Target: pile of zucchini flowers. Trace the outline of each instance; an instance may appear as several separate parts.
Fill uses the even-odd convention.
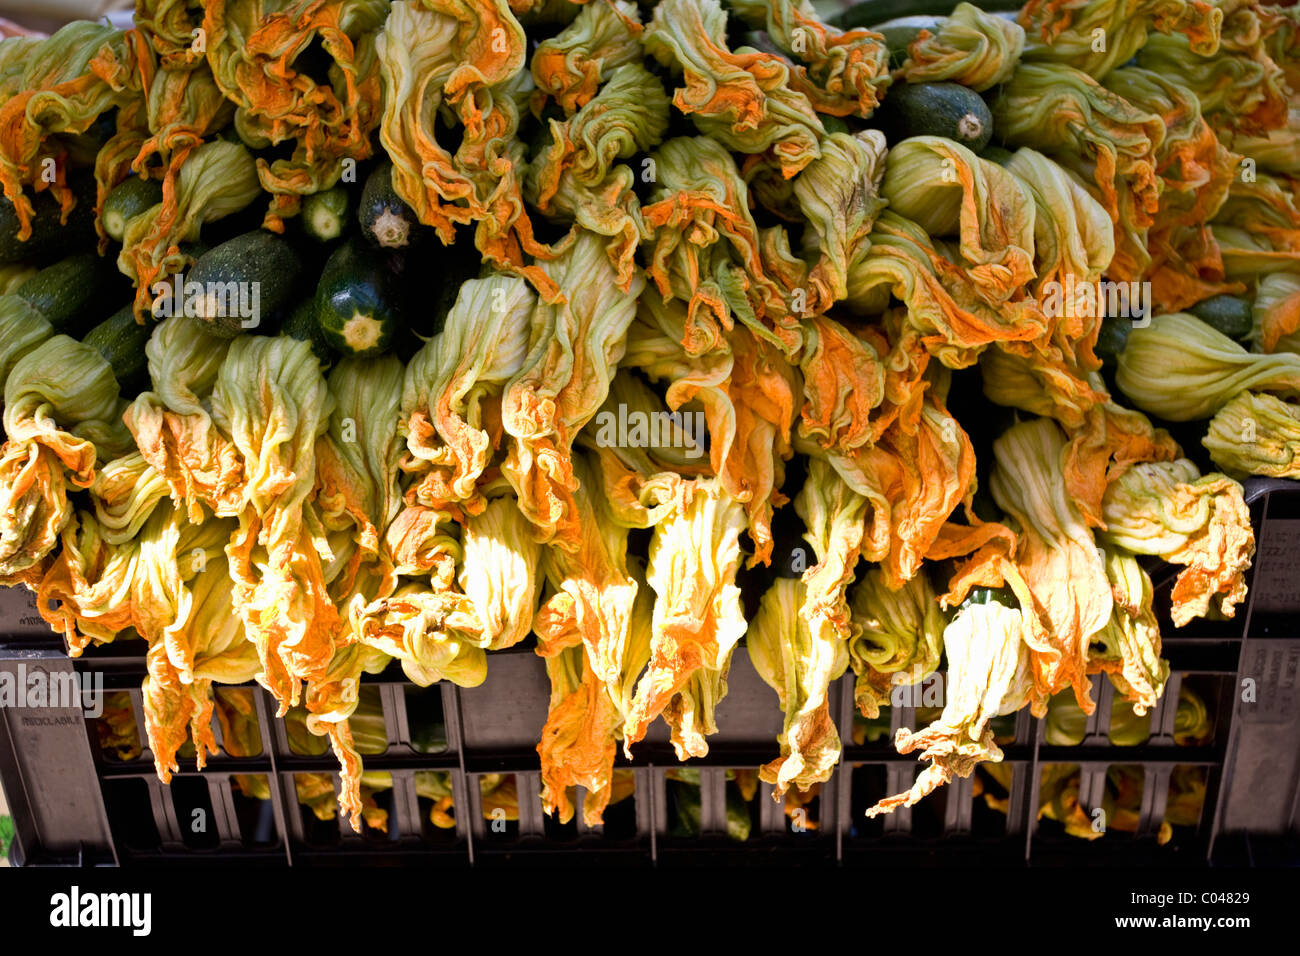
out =
[[[131,637],[146,642],[145,729],[159,775],[167,781],[182,747],[213,754],[217,685],[259,684],[340,758],[342,809],[357,827],[366,808],[356,717],[364,675],[398,665],[415,684],[484,682],[493,652],[532,640],[551,678],[550,712],[538,743],[546,809],[568,821],[579,785],[591,825],[626,783],[615,768],[662,718],[680,759],[705,755],[740,642],[786,716],[772,759],[758,773],[780,796],[814,793],[841,758],[827,691],[851,667],[864,716],[947,664],[947,700],[939,718],[894,740],[929,763],[912,788],[871,808],[886,813],[1001,755],[989,722],[1065,693],[1090,714],[1092,676],[1103,672],[1137,715],[1156,705],[1168,675],[1148,568],[1162,560],[1180,568],[1168,602],[1172,625],[1235,613],[1255,545],[1239,477],[1300,473],[1300,17],[1291,9],[1234,0],[1031,1],[1012,18],[962,3],[924,29],[874,33],[856,7],[828,19],[806,0],[138,0],[133,29],[76,22],[51,37],[0,41],[0,363],[6,440],[0,455],[0,581],[27,586],[71,653]],[[1100,306],[1118,283],[1148,303],[1133,315]],[[231,317],[247,286],[257,309]]]

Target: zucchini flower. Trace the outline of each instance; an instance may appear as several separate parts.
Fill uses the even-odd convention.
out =
[[[258,159],[257,170],[262,187],[274,196],[266,221],[267,228],[282,232],[282,219],[297,212],[301,196],[332,187],[341,176],[345,159],[358,162],[371,156],[370,135],[380,122],[382,93],[375,34],[390,11],[385,0],[334,0],[313,4],[285,4],[279,0],[216,0],[203,6],[207,58],[212,74],[225,97],[236,105],[235,124],[242,140],[259,148],[293,143],[291,156],[270,161]],[[330,58],[328,82],[320,82],[294,65],[297,55],[314,44]]]
[[[417,481],[407,492],[409,501],[438,510],[455,504],[471,514],[484,505],[476,486],[500,441],[499,404],[503,388],[522,368],[529,351],[530,321],[537,299],[523,279],[497,274],[463,283],[441,331],[423,346],[406,367],[398,433],[406,438],[407,452],[401,467]]]
[[[1163,692],[1169,673],[1169,663],[1160,657],[1161,639],[1158,622],[1152,607],[1153,591],[1150,579],[1134,556],[1121,548],[1103,548],[1107,576],[1111,583],[1114,605],[1110,623],[1091,638],[1089,653],[1089,673],[1105,672],[1125,701],[1131,703],[1133,712],[1140,717],[1156,705]]]
[[[244,336],[234,340],[218,372],[211,399],[212,418],[242,458],[244,483],[239,489],[239,527],[227,549],[238,609],[263,663],[265,685],[280,703],[281,715],[300,700],[301,681],[321,678],[335,651],[339,620],[324,579],[322,548],[303,512],[316,481],[315,446],[327,429],[334,402],[309,343],[287,337]]]
[[[800,363],[804,402],[800,412],[798,432],[800,438],[815,440],[822,449],[852,450],[874,442],[881,434],[880,417],[873,421],[871,413],[885,401],[889,369],[871,341],[825,315],[809,319],[807,344]]]
[[[1097,197],[1118,229],[1129,227],[1140,230],[1150,226],[1158,207],[1160,183],[1156,173],[1156,152],[1166,134],[1163,118],[1132,105],[1080,70],[1065,66],[1022,62],[1010,80],[1004,84],[990,105],[1000,135],[1007,143],[1042,150],[1063,166],[1095,182]],[[1122,243],[1122,233],[1117,233],[1117,247]]]
[[[726,44],[727,15],[718,0],[664,0],[656,8],[643,36],[644,50],[663,65],[673,67],[685,84],[675,92],[673,101],[679,110],[691,115],[700,131],[736,153],[762,154],[771,149],[787,179],[795,175],[819,155],[818,142],[826,132],[808,97],[796,88],[787,60],[746,47],[731,51]]]
[[[936,721],[916,732],[900,727],[894,745],[901,755],[921,749],[920,758],[932,761],[907,792],[885,798],[867,811],[868,818],[913,805],[957,776],[969,777],[979,763],[1003,759],[989,722],[1001,715],[1012,713],[1025,705],[1033,689],[1031,650],[1024,637],[1030,612],[995,601],[967,604],[944,630],[943,644],[947,662],[945,707]]]
[[[620,289],[616,270],[609,261],[600,238],[584,230],[567,253],[542,268],[566,297],[555,304],[540,302],[532,315],[526,358],[501,395],[501,423],[509,438],[507,457],[500,468],[519,496],[519,507],[534,525],[536,539],[573,550],[580,539],[573,498],[576,482],[572,470],[572,445],[577,434],[595,415],[608,395],[609,384],[626,347],[626,337],[644,281],[638,274],[626,291]]]
[[[1159,237],[1177,227],[1188,228],[1200,226],[1216,215],[1237,175],[1239,158],[1223,146],[1201,114],[1201,106],[1192,90],[1149,70],[1127,67],[1113,71],[1105,80],[1105,86],[1137,108],[1165,118],[1166,135],[1155,151],[1156,172],[1162,183],[1158,208],[1152,221],[1150,234],[1123,220],[1117,224],[1118,250],[1109,271],[1112,278],[1135,280],[1143,271],[1152,277],[1154,306],[1159,311],[1173,311],[1199,300],[1205,279],[1221,278],[1216,250],[1208,245],[1200,256],[1187,256],[1188,252],[1203,251],[1194,246],[1185,247],[1181,256],[1161,255],[1166,243]]]
[[[1253,529],[1240,484],[1220,474],[1200,475],[1196,466],[1185,458],[1170,462],[1142,463],[1130,468],[1111,485],[1102,503],[1106,529],[1098,533],[1101,539],[1136,554],[1154,555],[1185,568],[1177,577],[1171,595],[1171,619],[1177,628],[1214,610],[1226,617],[1233,617],[1236,605],[1246,596],[1245,574],[1255,549]]]
[[[1047,627],[1044,636],[1029,638],[1035,696],[1041,700],[1071,686],[1079,705],[1090,714],[1094,706],[1088,695],[1090,685],[1085,672],[1090,637],[1107,625],[1113,611],[1111,588],[1091,531],[1069,495],[1063,472],[1067,439],[1055,423],[1041,418],[1014,425],[994,442],[995,463],[989,486],[997,505],[1016,522],[1019,536],[1015,554],[1016,566],[1033,597],[1032,613]]]
[[[1108,487],[1134,463],[1158,461],[1172,461],[1181,454],[1177,444],[1165,430],[1155,428],[1141,412],[1119,406],[1107,398],[1086,411],[1082,425],[1072,431],[1072,437],[1067,447],[1064,464],[1065,483],[1071,499],[1087,523],[1094,528],[1105,526],[1102,517],[1102,500]]]
[[[379,138],[394,164],[393,183],[396,193],[414,209],[420,221],[435,228],[445,245],[455,241],[457,224],[476,223],[475,245],[485,258],[500,268],[526,277],[549,302],[561,296],[552,279],[527,257],[547,262],[568,247],[564,242],[555,250],[536,239],[521,194],[520,174],[526,165],[525,146],[518,138],[519,104],[524,101],[526,38],[506,1],[430,0],[426,7],[413,0],[394,2],[376,42],[385,95]],[[435,126],[439,116],[464,127],[454,155],[437,142]]]
[[[672,411],[691,416],[691,406],[699,403],[708,432],[708,462],[730,498],[744,505],[755,550],[750,565],[768,562],[772,545],[771,512],[787,500],[780,494],[785,460],[791,456],[790,435],[798,386],[796,372],[774,346],[741,328],[733,329],[707,356],[691,356],[681,343],[686,340],[687,311],[676,301],[659,302],[652,294],[640,300],[638,317],[629,330],[624,366],[641,368],[653,381],[667,381],[667,405]],[[695,428],[688,447],[696,462],[701,459],[701,429]]]
[[[1256,6],[1253,11],[1258,18],[1264,35],[1264,48],[1270,58],[1283,70],[1287,85],[1293,90],[1300,89],[1300,11],[1292,7],[1278,6]]]
[[[914,136],[897,144],[888,152],[881,193],[894,212],[915,222],[931,236],[960,236],[959,250],[965,273],[988,304],[997,305],[1009,299],[1033,277],[1035,206],[1033,196],[1017,176],[994,163],[979,158],[963,146],[940,136]]]
[[[868,117],[874,111],[890,81],[887,69],[887,49],[880,35],[864,29],[841,31],[823,22],[813,4],[805,0],[727,0],[727,6],[751,27],[765,31],[776,45],[798,63],[792,67],[790,81],[793,89],[806,95],[818,112],[836,116]]]
[[[1027,298],[1008,298],[995,305],[988,301],[989,293],[996,293],[1008,273],[997,266],[982,274],[986,284],[982,289],[967,269],[945,257],[921,226],[886,208],[874,221],[867,253],[849,264],[847,301],[856,314],[871,314],[883,311],[891,295],[906,305],[906,322],[926,351],[950,368],[967,368],[990,342],[1014,340],[1023,341],[1036,340],[1046,332],[1047,319],[1036,302]],[[1031,253],[1023,249],[1010,254],[1013,261]]]
[[[864,131],[852,136],[844,133],[831,133],[822,141],[822,155],[794,179],[792,189],[800,213],[807,222],[803,237],[805,256],[815,263],[808,275],[807,311],[818,315],[847,296],[849,264],[866,253],[869,246],[869,235],[876,216],[886,204],[879,191],[887,149],[883,134],[876,131]]]
[[[1258,282],[1260,277],[1275,270],[1294,271],[1300,264],[1300,191],[1295,187],[1295,178],[1258,173],[1248,182],[1234,180],[1225,200],[1215,216],[1211,228],[1220,253],[1224,272],[1231,278]]]
[[[202,25],[203,11],[185,0],[137,0],[133,18],[135,29],[147,39],[150,47],[158,57],[160,68],[168,70],[192,69],[206,63],[205,48],[196,48],[194,30]]]
[[[583,815],[589,825],[599,825],[613,789],[613,765],[622,724],[631,704],[636,678],[649,660],[652,599],[639,568],[628,569],[626,527],[617,524],[585,464],[578,464],[582,479],[577,496],[584,539],[576,555],[555,547],[547,549],[543,562],[550,593],[533,620],[533,630],[538,636],[538,654],[545,658],[552,688],[548,717],[538,749],[542,767],[544,807],[566,823],[574,813],[567,788],[581,784],[588,792]]]
[[[378,600],[364,609],[352,624],[352,629],[367,646],[399,661],[407,678],[423,687],[445,679],[463,687],[476,687],[485,680],[487,664],[485,650],[475,643],[477,635],[457,629],[451,622],[457,611],[464,611],[467,604],[462,595],[440,591],[431,591],[426,582],[408,581],[399,585],[392,595]]]
[[[220,516],[237,516],[241,507],[241,489],[244,483],[244,464],[238,451],[214,425],[209,411],[211,394],[232,342],[210,335],[198,319],[175,315],[158,324],[145,347],[151,380],[156,390],[140,393],[126,410],[123,419],[144,459],[168,484],[173,502],[186,511],[191,523],[204,520],[203,505]]]
[[[1111,73],[1105,80],[1105,87],[1134,105],[1164,118],[1166,123],[1166,134],[1156,153],[1156,170],[1163,184],[1156,224],[1192,225],[1212,218],[1222,204],[1230,186],[1238,179],[1237,157],[1223,146],[1202,115],[1202,107],[1193,90],[1158,73],[1136,67],[1125,67]]]
[[[1194,421],[1210,417],[1241,391],[1258,390],[1289,396],[1300,395],[1300,355],[1286,352],[1268,355],[1252,353],[1199,319],[1183,312],[1154,317],[1147,326],[1133,329],[1119,358],[1116,380],[1119,389],[1141,409],[1170,421]]]
[[[1234,133],[1261,134],[1286,124],[1288,95],[1283,71],[1267,54],[1261,23],[1253,0],[1220,0],[1211,8],[1222,14],[1221,37],[1216,49],[1192,43],[1189,36],[1153,34],[1137,53],[1137,65],[1167,77],[1177,77],[1179,82],[1195,92],[1203,112],[1217,131],[1231,138]]]
[[[1300,142],[1300,109],[1290,109],[1284,123],[1270,130],[1252,135],[1237,135],[1232,140],[1233,148],[1258,164],[1259,168],[1276,174],[1294,177],[1300,175],[1300,162],[1297,158],[1297,147]]]
[[[996,404],[1016,408],[1058,420],[1067,430],[1082,428],[1091,410],[1107,399],[1098,376],[1081,366],[1074,352],[1048,344],[1037,347],[1013,348],[1017,343],[997,343],[981,355],[980,363],[985,397]],[[1086,343],[1094,341],[1100,322],[1094,318]],[[1100,365],[1095,359],[1089,364]]]
[[[652,237],[641,216],[639,201],[634,191],[635,173],[626,164],[613,164],[659,144],[668,123],[669,102],[658,79],[638,63],[617,67],[599,93],[567,121],[550,120],[550,145],[535,158],[524,181],[524,194],[542,214],[566,222],[577,222],[577,228],[607,237],[610,258],[618,272],[620,288],[629,289],[635,277],[634,254],[639,243]]]
[[[93,484],[97,465],[127,453],[131,437],[120,421],[124,406],[111,366],[97,351],[66,336],[56,334],[15,362],[4,386],[4,429],[7,439],[0,451],[0,582],[11,586],[21,582],[33,587],[71,514],[67,485],[85,489]]]
[[[1025,30],[1021,25],[984,11],[969,3],[961,2],[956,5],[949,16],[939,22],[934,32],[925,29],[908,47],[908,57],[901,70],[902,77],[909,83],[954,82],[981,92],[1008,80],[1016,68],[1025,46]]]
[[[435,119],[445,104],[445,86],[462,62],[457,42],[463,24],[449,13],[427,8],[415,0],[395,0],[376,42],[383,88],[383,111],[379,137],[386,153],[393,163],[392,184],[397,193],[412,207],[421,222],[436,228],[443,242],[449,245],[455,238],[455,224],[469,221],[469,212],[452,204],[473,191],[454,169],[452,154],[435,140]],[[436,167],[441,188],[435,189],[425,185],[423,169]]]
[[[33,206],[23,191],[24,186],[48,187],[58,200],[65,219],[77,201],[66,181],[66,147],[61,139],[85,133],[103,114],[127,105],[142,95],[141,82],[154,68],[147,46],[136,32],[118,30],[105,24],[79,20],[66,25],[52,36],[32,45],[24,39],[4,41],[15,60],[6,62],[5,98],[0,110],[0,181],[5,197],[13,203],[19,225],[18,240],[27,241],[32,233]],[[46,180],[47,162],[54,164],[55,180]]]
[[[656,595],[653,611],[650,658],[627,713],[624,734],[625,755],[643,738],[650,722],[662,712],[671,727],[671,741],[680,759],[704,755],[708,749],[703,737],[713,726],[712,708],[726,693],[725,679],[732,652],[746,628],[736,576],[741,560],[740,533],[745,527],[744,507],[727,493],[718,479],[697,479],[684,506],[658,523],[651,539],[647,580]]]
[[[492,497],[479,512],[465,517],[459,534],[450,519],[431,509],[424,509],[418,543],[409,549],[425,556],[433,572],[428,581],[400,584],[394,592],[363,607],[356,601],[349,609],[349,627],[363,644],[398,660],[409,678],[424,687],[445,678],[461,686],[477,686],[485,677],[486,660],[483,651],[512,647],[527,636],[536,608],[537,575],[542,548],[533,541],[528,522],[511,496]],[[411,568],[411,574],[430,573],[424,568]]]
[[[540,42],[531,56],[530,68],[537,90],[534,96],[534,108],[539,111],[547,99],[552,97],[568,116],[583,108],[597,93],[602,84],[622,66],[642,63],[643,54],[639,40],[642,31],[637,6],[627,0],[613,0],[605,3],[589,3],[581,7],[573,21],[556,35]]]
[[[848,644],[849,657],[855,676],[855,702],[860,714],[869,719],[879,718],[882,706],[890,705],[891,688],[918,684],[935,672],[939,665],[943,648],[943,634],[946,622],[927,574],[918,574],[897,589],[888,587],[883,570],[873,566],[853,589],[851,596],[851,634]]]
[[[1050,64],[1065,63],[1101,80],[1116,67],[1129,61],[1149,40],[1149,30],[1182,39],[1190,50],[1203,57],[1212,56],[1218,49],[1224,13],[1218,4],[1200,0],[1030,0],[1019,12],[1019,22],[1030,36],[1024,54],[1026,60],[1035,60]]]
[[[661,294],[688,303],[687,335],[681,341],[689,353],[697,356],[718,346],[724,333],[734,327],[735,318],[791,356],[801,343],[798,317],[791,310],[786,291],[800,285],[806,266],[799,262],[797,275],[770,274],[770,267],[781,267],[765,246],[765,236],[755,223],[749,208],[746,186],[728,150],[708,137],[678,137],[663,144],[652,157],[656,178],[650,201],[642,210],[645,221],[655,232],[646,272]]]
[[[634,603],[641,588],[627,566],[628,527],[614,511],[586,454],[575,454],[575,470],[581,479],[575,499],[580,510],[581,546],[576,552],[552,547],[543,554],[545,577],[551,593],[539,612],[533,626],[545,648],[559,651],[574,641],[583,643],[594,678],[607,684],[612,694],[623,681],[628,642],[636,637],[632,632]]]
[[[182,65],[176,69],[160,69],[152,77],[142,118],[135,108],[118,112],[116,133],[96,156],[96,176],[98,187],[98,208],[102,209],[104,201],[112,187],[121,182],[132,169],[142,177],[150,176],[155,157],[161,166],[164,203],[174,198],[181,169],[202,142],[228,125],[235,111],[206,67],[197,69]],[[101,235],[100,250],[102,254],[108,247],[108,237],[101,220],[96,222]]]
[[[397,432],[404,368],[394,355],[373,359],[344,358],[331,371],[327,384],[335,405],[326,434],[318,441],[316,449],[317,484],[315,506],[336,556],[324,573],[337,606],[345,607],[357,599],[367,603],[392,592],[397,583],[392,559],[383,546],[383,536],[403,505],[398,480],[403,445]]]
[[[189,736],[194,740],[198,768],[203,769],[206,754],[219,752],[211,730],[213,707],[212,682],[236,684],[252,680],[262,669],[255,646],[245,636],[244,626],[231,604],[230,578],[224,558],[213,556],[188,582],[188,613],[180,616],[164,640],[152,641],[146,656],[147,675],[143,685],[145,725],[159,778],[166,784],[177,769],[176,752]],[[180,652],[183,666],[178,666],[174,658]]]
[[[0,264],[0,295],[8,296],[13,293],[28,279],[35,275],[38,270],[35,266],[21,262]]]
[[[1300,274],[1289,272],[1278,272],[1259,277],[1253,307],[1253,324],[1252,339],[1258,343],[1259,350],[1266,353],[1281,352],[1300,353],[1300,290]]]
[[[1042,301],[1054,291],[1058,294],[1068,285],[1078,289],[1095,285],[1113,258],[1115,248],[1111,222],[1104,208],[1058,164],[1035,150],[1025,147],[1016,151],[1003,166],[1026,187],[1034,202],[1033,231],[1034,270],[1036,274],[1035,297]],[[1061,321],[1057,328],[1067,330],[1069,339],[1082,339],[1100,316],[1097,309],[1067,309],[1053,310],[1044,305],[1044,310]]]
[[[170,487],[165,479],[137,451],[109,462],[99,468],[90,492],[96,518],[100,525],[105,540],[112,545],[125,544],[137,536],[140,528],[159,503],[169,495]]]
[[[53,329],[43,313],[21,296],[14,294],[2,294],[0,298],[0,389],[2,389],[15,365],[19,360],[53,335]]]
[[[836,632],[812,626],[801,611],[807,603],[804,584],[795,578],[777,578],[764,594],[747,636],[747,650],[755,668],[764,681],[776,691],[784,714],[784,726],[779,738],[781,756],[760,768],[760,778],[775,786],[774,796],[780,798],[792,784],[803,792],[829,779],[841,755],[841,742],[829,711],[828,696],[830,684],[846,670],[849,660],[847,645]]]
[[[181,166],[171,190],[164,185],[163,201],[128,221],[118,259],[118,267],[136,286],[136,311],[138,319],[149,312],[156,293],[155,285],[166,281],[181,271],[188,261],[178,246],[198,239],[202,225],[242,210],[261,194],[253,157],[243,145],[215,139],[195,149]]]
[[[1243,284],[1257,281],[1260,276],[1279,269],[1293,270],[1300,266],[1300,247],[1293,246],[1286,237],[1271,235],[1252,222],[1250,229],[1216,223],[1211,226],[1213,241],[1217,245],[1226,278]],[[1237,285],[1234,291],[1240,290],[1243,285]]]
[[[868,560],[882,563],[889,587],[899,587],[917,574],[926,554],[957,505],[971,501],[975,482],[975,457],[969,437],[944,407],[942,398],[933,386],[926,390],[918,422],[894,421],[876,443],[848,451],[828,451],[826,456],[848,488],[868,501],[861,554]]]

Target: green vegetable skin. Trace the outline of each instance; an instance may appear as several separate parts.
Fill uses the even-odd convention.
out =
[[[232,338],[269,320],[288,304],[301,269],[301,259],[287,240],[260,229],[234,237],[201,255],[185,277],[185,287],[200,286],[199,296],[193,302],[194,313],[207,325],[210,332],[221,337]],[[191,305],[186,292],[186,307]]]
[[[136,216],[162,201],[162,185],[159,181],[132,175],[114,188],[105,201],[101,217],[104,230],[113,240],[121,242],[128,222]]]
[[[385,160],[378,164],[367,179],[360,199],[359,218],[362,232],[372,243],[385,248],[401,248],[408,245],[419,226],[415,213],[396,193],[391,180],[392,162]]]
[[[891,140],[923,135],[943,136],[978,152],[988,145],[993,131],[993,119],[988,107],[979,94],[968,88],[952,83],[898,84],[889,90],[879,110],[880,122]]]
[[[326,263],[319,282],[315,299],[316,321],[329,346],[345,355],[368,356],[380,354],[387,349],[399,325],[393,276],[388,258],[383,252],[367,248],[361,241],[354,239],[337,249]]]
[[[350,204],[350,194],[347,188],[339,185],[331,189],[308,196],[304,201],[301,215],[303,228],[308,235],[320,242],[328,242],[339,238],[347,228]]]
[[[1188,312],[1230,338],[1235,339],[1244,339],[1251,333],[1253,326],[1253,304],[1248,300],[1234,295],[1217,295],[1189,308]]]
[[[25,259],[84,250],[93,247],[97,239],[94,227],[96,189],[93,174],[80,169],[69,177],[69,183],[77,202],[64,223],[58,200],[48,190],[28,197],[32,203],[31,236],[26,240],[19,240],[20,223],[16,209],[8,198],[0,197],[0,265]]]
[[[290,313],[281,328],[281,333],[297,340],[309,342],[313,352],[324,365],[332,364],[334,354],[316,320],[315,311],[315,297],[300,302]]]
[[[152,332],[152,327],[137,323],[133,307],[128,305],[115,313],[108,319],[91,329],[82,340],[84,344],[98,351],[108,361],[124,393],[137,391],[147,383],[147,362],[145,347]]]
[[[85,332],[91,317],[97,318],[104,298],[120,291],[125,296],[130,290],[111,257],[101,257],[94,251],[76,254],[46,267],[18,286],[15,292],[42,313],[56,333],[64,332],[76,338]]]

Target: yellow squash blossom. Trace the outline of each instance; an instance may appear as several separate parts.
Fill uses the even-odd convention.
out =
[[[506,385],[501,398],[501,424],[509,439],[502,472],[517,492],[520,508],[533,524],[537,540],[575,548],[579,534],[572,496],[576,485],[571,460],[574,438],[599,410],[626,345],[625,340],[644,281],[638,273],[627,290],[620,289],[616,270],[607,257],[600,237],[585,230],[566,254],[541,268],[563,292],[564,299],[555,303],[539,302],[531,317],[527,353],[518,372]]]
[[[741,558],[739,535],[744,527],[744,507],[728,495],[717,479],[696,479],[683,506],[657,524],[651,542],[646,581],[655,592],[649,664],[638,684],[625,722],[624,749],[630,756],[631,746],[642,739],[650,722],[662,712],[670,726],[672,742],[681,759],[708,753],[704,735],[714,729],[712,707],[726,692],[725,678],[731,654],[746,628],[736,577]]]
[[[97,465],[126,453],[131,440],[121,421],[124,406],[112,368],[99,352],[64,335],[55,335],[27,353],[14,364],[4,384],[4,431],[7,439],[0,451],[0,582],[10,586],[21,582],[33,586],[72,513],[68,486],[87,488],[94,482]]]
[[[236,447],[215,427],[210,412],[212,391],[232,343],[208,334],[200,320],[176,315],[157,325],[145,348],[153,389],[139,394],[125,412],[124,419],[144,460],[167,482],[172,500],[186,512],[193,523],[202,520],[204,506],[220,516],[236,516],[240,508],[240,490],[244,481],[244,463]]]
[[[1089,671],[1106,673],[1122,697],[1139,717],[1155,707],[1163,693],[1170,665],[1160,657],[1161,639],[1159,624],[1152,606],[1153,593],[1151,580],[1134,556],[1120,547],[1104,548],[1106,572],[1111,583],[1114,606],[1109,624],[1093,636],[1089,654]]]
[[[500,396],[506,384],[521,370],[529,349],[530,319],[537,299],[523,279],[497,274],[463,283],[441,331],[424,344],[406,367],[398,429],[408,448],[401,467],[418,482],[407,491],[408,499],[425,507],[438,509],[457,504],[470,514],[483,508],[475,487],[500,443]]]
[[[1033,688],[1031,656],[1024,635],[1029,612],[994,602],[966,606],[944,631],[943,642],[947,664],[945,709],[930,726],[914,732],[900,727],[895,740],[896,750],[904,754],[920,750],[920,758],[932,761],[908,791],[885,798],[867,811],[869,818],[912,805],[957,776],[969,777],[978,763],[1003,759],[989,723],[996,717],[1014,712],[1025,705]]]
[[[941,660],[945,619],[927,575],[919,574],[897,589],[890,588],[881,569],[877,567],[869,570],[851,592],[851,634],[848,645],[850,660],[855,676],[855,703],[860,713],[868,719],[879,718],[882,707],[891,705],[891,688],[916,685],[935,672]]]
[[[1219,410],[1211,421],[1202,442],[1214,463],[1230,475],[1243,479],[1252,475],[1285,478],[1300,478],[1300,407],[1268,394],[1245,391],[1236,396]]]
[[[760,778],[775,786],[774,796],[782,796],[791,785],[803,791],[829,779],[841,754],[840,738],[830,715],[828,697],[830,684],[844,672],[850,662],[846,643],[836,632],[814,626],[801,611],[807,603],[803,581],[779,577],[765,592],[747,635],[747,650],[758,674],[776,691],[785,719],[779,741],[782,756],[760,768]]]
[[[989,484],[995,501],[1016,523],[1019,537],[1014,562],[1033,596],[1033,607],[1024,609],[1038,616],[1047,631],[1041,638],[1029,638],[1033,681],[1037,698],[1044,699],[1070,686],[1083,710],[1092,712],[1086,668],[1089,639],[1109,622],[1114,604],[1105,569],[1091,532],[1069,494],[1063,474],[1067,438],[1053,421],[1041,418],[1014,425],[994,442],[995,465]]]
[[[1020,24],[983,11],[970,3],[962,2],[956,5],[949,16],[939,21],[933,32],[925,30],[910,44],[901,75],[908,83],[955,82],[981,92],[1009,79],[1016,67],[1025,46],[1025,30]]]
[[[1171,563],[1185,566],[1176,579],[1171,596],[1171,619],[1178,628],[1213,611],[1230,618],[1246,595],[1245,574],[1256,546],[1249,511],[1238,483],[1220,474],[1200,475],[1196,466],[1185,458],[1173,461],[1137,464],[1111,485],[1102,503],[1106,529],[1098,537],[1136,554],[1157,555]]]
[[[819,155],[818,142],[825,131],[811,101],[792,82],[792,71],[786,59],[745,47],[732,51],[726,44],[727,15],[718,0],[664,0],[656,8],[642,38],[646,52],[664,65],[673,67],[684,83],[674,94],[673,102],[679,110],[691,116],[702,133],[729,149],[752,155],[772,150],[786,178],[793,176]]]

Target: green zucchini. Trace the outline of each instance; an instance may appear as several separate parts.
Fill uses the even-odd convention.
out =
[[[889,89],[878,111],[879,120],[891,141],[921,135],[945,136],[977,153],[988,145],[993,131],[993,118],[985,101],[973,90],[955,83],[937,82],[933,83],[899,84]]]
[[[81,342],[99,352],[109,362],[123,394],[137,392],[148,383],[148,370],[145,348],[153,329],[153,325],[142,325],[136,321],[133,306],[128,305],[89,331]]]
[[[382,353],[389,345],[399,327],[399,300],[390,261],[385,254],[353,239],[336,250],[326,262],[318,284],[315,301],[316,321],[328,344],[342,355],[370,356]]]
[[[232,338],[269,320],[288,304],[301,269],[301,260],[288,241],[273,233],[259,229],[235,237],[210,249],[198,259],[185,277],[185,311],[204,322],[212,334],[227,338]]]
[[[391,161],[384,160],[375,167],[365,182],[362,192],[358,214],[362,232],[374,244],[387,248],[401,248],[409,244],[418,228],[418,219],[410,206],[398,196],[392,184],[391,174],[393,167]]]
[[[1231,339],[1244,339],[1253,331],[1253,306],[1249,300],[1236,296],[1224,294],[1214,296],[1188,308],[1188,312]]]
[[[1128,335],[1133,326],[1133,319],[1108,316],[1103,318],[1094,352],[1105,366],[1114,366],[1119,356],[1124,350]]]
[[[123,276],[117,270],[114,260],[91,251],[73,255],[42,269],[18,287],[16,293],[42,312],[55,332],[65,332],[75,337],[85,329],[76,327],[77,320],[94,311],[100,302],[123,282]]]
[[[64,222],[59,202],[48,189],[29,198],[33,207],[31,236],[26,240],[19,240],[20,221],[13,203],[6,197],[0,197],[0,265],[25,259],[68,254],[94,247],[98,237],[94,227],[96,190],[93,174],[79,170],[70,175],[68,183],[77,201]]]
[[[328,342],[316,321],[314,296],[304,300],[291,310],[280,329],[281,333],[297,340],[309,342],[313,352],[326,367],[333,362],[333,354]]]
[[[997,603],[1014,610],[1020,608],[1020,601],[1009,587],[996,588],[984,587],[972,587],[966,597],[957,607],[956,614],[960,614],[962,610],[973,605],[987,605]]]
[[[989,145],[979,153],[980,158],[997,164],[1003,167],[1012,158],[1013,154],[1010,150],[997,146]]]
[[[304,200],[301,216],[303,229],[310,236],[320,242],[328,242],[339,238],[347,227],[350,202],[349,190],[342,186],[335,186],[334,188],[310,195]]]
[[[827,18],[826,23],[844,30],[863,28],[875,29],[896,18],[919,16],[948,17],[956,4],[951,0],[867,0],[858,2]],[[1020,4],[1011,0],[985,0],[979,5],[985,12],[1014,11],[1019,9]]]
[[[115,241],[121,242],[128,222],[137,215],[162,202],[162,184],[156,180],[137,176],[130,176],[111,191],[105,200],[101,215],[102,224],[107,235]]]

